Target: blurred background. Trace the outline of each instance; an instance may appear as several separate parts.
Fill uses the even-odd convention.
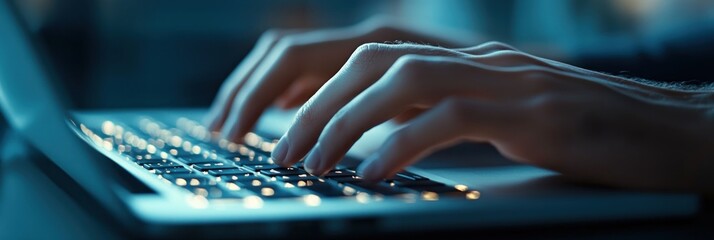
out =
[[[210,104],[221,83],[251,48],[261,33],[270,28],[317,28],[349,26],[378,14],[394,16],[417,26],[454,29],[476,33],[484,39],[502,41],[523,49],[547,53],[569,63],[599,70],[667,81],[684,80],[697,80],[704,75],[686,70],[711,65],[708,59],[691,53],[691,48],[680,49],[667,42],[689,32],[708,32],[714,17],[714,1],[706,0],[426,0],[266,0],[259,1],[213,0],[18,0],[31,22],[31,28],[40,36],[51,56],[52,63],[70,92],[76,106],[86,108],[205,107]],[[672,62],[660,56],[670,56],[672,51],[687,59],[682,66],[668,71],[654,67]],[[695,43],[709,49],[711,44],[702,41]]]

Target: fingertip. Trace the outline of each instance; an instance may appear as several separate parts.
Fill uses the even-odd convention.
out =
[[[322,169],[320,169],[321,161],[320,157],[321,153],[320,154],[319,144],[318,144],[310,151],[305,159],[304,167],[307,172],[313,175],[320,176],[322,175]]]
[[[289,149],[289,142],[287,139],[287,134],[286,134],[282,136],[273,150],[272,154],[271,152],[271,157],[273,158],[275,162],[281,165],[287,165],[288,163],[285,158]]]
[[[380,171],[377,160],[378,156],[374,153],[373,155],[364,160],[357,168],[357,174],[361,176],[364,181],[373,182],[381,180],[384,177],[380,175]]]

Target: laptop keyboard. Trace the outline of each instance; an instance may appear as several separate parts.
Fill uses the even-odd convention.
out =
[[[257,198],[264,199],[353,197],[360,199],[367,199],[371,197],[398,197],[428,200],[437,200],[441,197],[454,197],[470,199],[477,199],[480,194],[476,191],[468,190],[465,185],[448,185],[411,172],[403,171],[392,178],[376,183],[369,183],[362,180],[353,169],[339,166],[321,177],[311,175],[305,171],[300,162],[292,167],[284,167],[274,164],[270,154],[278,140],[265,138],[254,133],[247,134],[244,138],[243,144],[233,143],[226,140],[217,140],[216,134],[210,132],[196,121],[181,117],[173,125],[148,118],[144,118],[134,124],[127,124],[104,121],[100,129],[94,131],[81,124],[80,129],[94,142],[112,151],[116,151],[166,182],[208,199],[238,199]]]

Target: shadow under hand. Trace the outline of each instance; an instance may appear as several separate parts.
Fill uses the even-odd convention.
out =
[[[459,168],[482,167],[492,167],[507,166],[522,165],[506,158],[498,152],[496,148],[489,144],[483,143],[478,143],[466,142],[438,151],[426,157],[415,164],[416,167],[428,169],[432,169],[437,168],[441,169],[448,168]]]

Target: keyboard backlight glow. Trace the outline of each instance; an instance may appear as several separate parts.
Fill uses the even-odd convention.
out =
[[[426,192],[422,192],[422,199],[428,201],[435,201],[439,199],[439,197],[437,193],[428,191],[424,191]]]
[[[199,180],[194,178],[193,180],[192,178],[189,182],[189,185],[193,186],[197,186],[200,185],[200,181]]]
[[[321,199],[319,196],[312,194],[311,194],[304,196],[303,199],[306,205],[311,206],[319,206],[321,203]]]
[[[172,146],[176,147],[180,147],[182,143],[183,142],[181,137],[177,136],[172,136],[169,141]]]
[[[354,188],[347,186],[343,188],[343,194],[348,195],[352,195],[357,192],[356,191]]]
[[[245,144],[255,147],[260,147],[259,145],[261,141],[261,139],[257,134],[250,132],[244,136],[244,140]]]
[[[476,191],[471,191],[466,194],[466,198],[471,200],[475,200],[480,198],[480,192]]]
[[[468,186],[462,184],[458,184],[453,187],[456,188],[458,190],[463,192],[468,190]]]
[[[190,206],[194,208],[202,209],[207,208],[209,203],[205,196],[195,195],[191,197],[187,201],[189,205]]]
[[[237,191],[241,189],[237,184],[233,183],[227,183],[226,186],[229,190],[233,191]]]
[[[356,194],[355,199],[360,203],[367,203],[369,200],[369,194],[362,192]]]
[[[115,124],[111,121],[104,121],[102,124],[102,132],[107,135],[112,136],[110,135],[114,135],[116,128],[115,129]]]
[[[185,179],[181,178],[177,178],[175,181],[175,184],[179,186],[185,186],[187,185],[187,181]]]
[[[229,142],[226,148],[229,152],[235,152],[239,151],[240,146],[238,144],[230,142],[230,144]]]
[[[113,149],[113,145],[112,142],[108,141],[104,140],[106,141],[103,141],[103,147],[107,150],[111,151]]]
[[[252,186],[259,186],[263,183],[259,180],[254,180],[251,182]]]
[[[200,154],[201,150],[202,149],[198,146],[196,146],[194,145],[191,150],[192,150],[192,153],[195,154]]]
[[[146,147],[148,148],[146,149],[148,153],[152,154],[156,153],[157,149],[154,145],[150,144]]]
[[[191,151],[192,147],[193,147],[191,143],[192,142],[186,141],[184,141],[182,145],[183,150],[186,151]]]
[[[273,196],[275,194],[275,190],[271,188],[267,187],[265,187],[261,189],[261,195],[266,196]]]
[[[255,209],[256,208],[261,208],[263,205],[263,199],[258,196],[246,196],[248,197],[244,198],[244,207],[249,208]]]

